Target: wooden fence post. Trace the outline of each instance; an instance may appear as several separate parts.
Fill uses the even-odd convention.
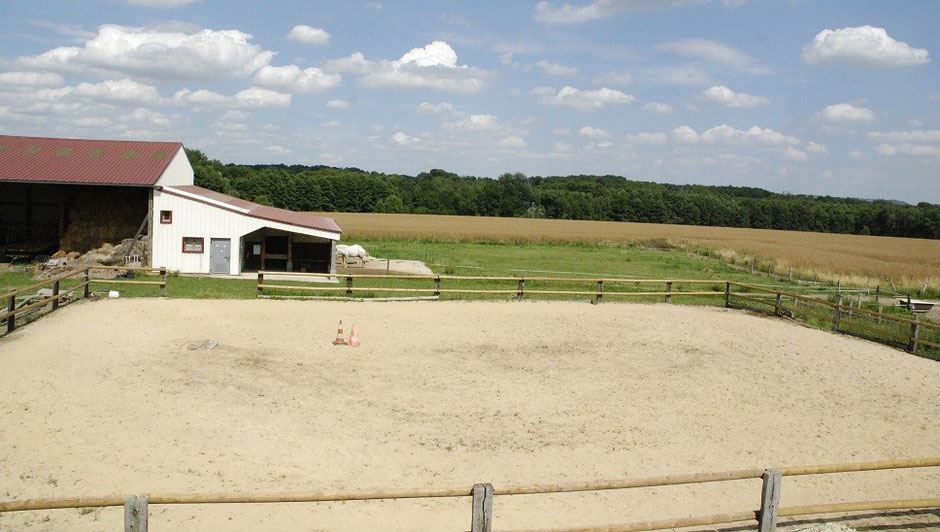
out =
[[[919,320],[915,315],[915,321],[911,324],[910,341],[909,339],[908,349],[911,353],[916,354],[918,345],[919,327]]]
[[[730,282],[726,282],[725,299],[725,306],[726,308],[730,308],[731,304],[731,284]]]
[[[148,524],[148,498],[145,496],[132,496],[126,498],[124,507],[125,511],[124,528],[125,532],[147,532]]]
[[[353,293],[352,289],[353,281],[353,277],[347,275],[346,280],[346,294],[348,297],[352,297]]]
[[[53,291],[52,298],[53,296],[52,305],[52,311],[59,309],[59,303],[60,299],[55,296],[58,296],[60,291],[60,281],[56,280],[53,284]]]
[[[793,278],[792,268],[789,268],[788,271],[788,280],[792,282]]]
[[[15,292],[15,288],[10,290],[11,294],[8,296],[7,313],[15,311],[15,295],[11,292]],[[7,333],[11,333],[15,328],[15,323],[16,315],[9,315],[7,318]]]
[[[842,297],[840,293],[836,298],[836,303],[833,309],[833,316],[832,327],[831,327],[833,331],[838,331],[839,329],[841,318],[841,311]]]
[[[90,267],[85,269],[84,276],[84,280],[85,284],[84,288],[83,297],[86,299],[90,297]]]
[[[780,292],[777,292],[776,295],[774,310],[775,314],[779,316],[781,313],[781,308],[782,296]]]
[[[489,483],[484,484],[474,484],[472,492],[472,515],[471,532],[491,532],[492,528],[493,504],[493,486]]]
[[[524,278],[520,278],[518,281],[517,296],[517,300],[519,300],[523,299],[525,286],[525,282]]]
[[[258,273],[257,284],[257,286],[258,296],[262,296],[264,293],[263,285],[264,279],[263,274],[260,270]]]
[[[436,276],[435,280],[434,281],[434,295],[440,297],[441,281],[440,276]]]
[[[162,297],[167,295],[167,286],[166,282],[167,278],[167,272],[166,267],[161,267],[159,271],[161,286],[160,284],[161,292]]]
[[[671,303],[671,297],[672,287],[673,283],[670,281],[666,283],[666,289],[665,302],[667,303]]]
[[[763,481],[761,507],[759,513],[759,532],[775,532],[782,481],[782,472],[778,470],[766,470],[761,477]]]
[[[907,295],[907,309],[912,312],[913,312],[913,308],[911,302],[911,296],[909,295]]]

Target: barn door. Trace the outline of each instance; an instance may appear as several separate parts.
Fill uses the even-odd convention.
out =
[[[215,274],[230,274],[231,247],[231,239],[212,238],[210,252],[210,273]]]

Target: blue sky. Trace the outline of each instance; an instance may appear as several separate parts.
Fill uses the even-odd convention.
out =
[[[168,0],[5,1],[0,26],[0,129],[4,134],[181,141],[225,162],[325,164],[413,174],[433,168],[490,178],[516,170],[530,175],[609,174],[659,182],[746,185],[778,191],[940,203],[940,83],[934,55],[940,48],[940,1],[598,0],[483,2],[360,2]]]

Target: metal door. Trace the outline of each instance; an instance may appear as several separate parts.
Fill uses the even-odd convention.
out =
[[[217,274],[230,274],[231,247],[231,243],[230,239],[216,238],[212,238],[210,252],[210,273]]]

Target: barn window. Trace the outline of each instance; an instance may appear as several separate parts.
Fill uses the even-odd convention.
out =
[[[182,249],[183,253],[203,253],[204,243],[204,239],[200,237],[183,237],[183,247]]]
[[[172,224],[172,210],[160,210],[160,224]]]

